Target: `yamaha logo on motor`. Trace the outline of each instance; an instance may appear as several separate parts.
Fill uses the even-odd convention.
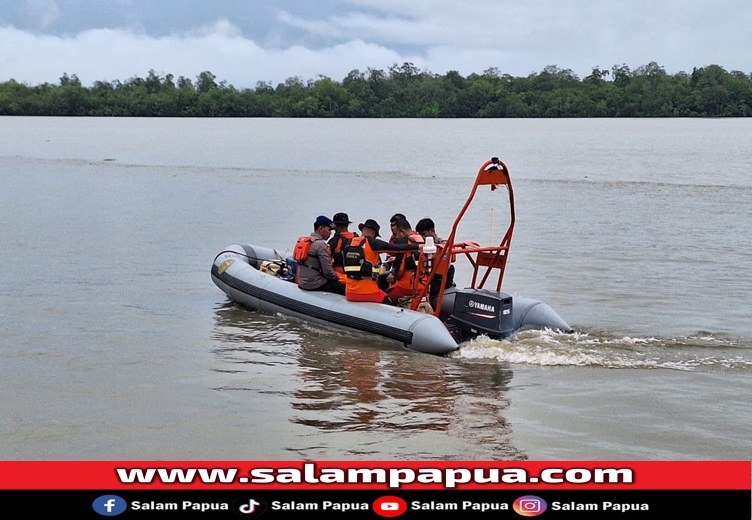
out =
[[[494,305],[474,301],[473,299],[468,302],[468,307],[473,308],[487,312],[496,313],[496,310]]]

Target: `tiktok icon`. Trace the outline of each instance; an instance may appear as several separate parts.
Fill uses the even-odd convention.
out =
[[[244,497],[234,501],[234,510],[238,513],[246,517],[259,516],[265,512],[267,508],[266,504],[263,500],[253,497]]]

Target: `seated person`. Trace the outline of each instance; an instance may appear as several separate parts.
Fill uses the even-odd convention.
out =
[[[398,239],[395,228],[395,225],[398,220],[406,220],[406,216],[401,213],[395,213],[390,219],[390,223],[391,235],[389,239],[389,243],[397,243]]]
[[[416,225],[415,229],[423,238],[432,237],[435,244],[442,244],[447,241],[438,236],[435,231],[435,224],[433,220],[429,218],[422,218]],[[434,276],[429,291],[429,298],[435,307],[435,301],[433,301],[439,293],[443,279],[443,275],[439,274]],[[444,282],[444,288],[454,287],[454,277],[455,269],[454,265],[449,265],[446,278]]]
[[[389,285],[385,291],[391,300],[395,300],[405,297],[412,297],[414,294],[414,279],[417,274],[418,262],[417,254],[403,253],[396,254],[393,270],[386,276],[386,281]],[[419,244],[423,244],[423,238],[419,235],[415,234],[409,222],[405,219],[399,219],[394,224],[392,228],[394,235],[396,239],[395,243]]]
[[[298,284],[301,289],[311,291],[317,290],[331,292],[344,295],[346,288],[333,268],[332,259],[327,241],[330,237],[333,227],[333,221],[324,215],[318,217],[313,225],[314,230],[309,237],[301,237],[298,242],[311,240],[304,258],[298,259]]]
[[[346,284],[346,276],[343,267],[343,258],[342,251],[357,234],[348,229],[351,222],[347,213],[340,212],[333,215],[333,222],[335,226],[334,232],[328,240],[333,261],[333,266],[335,271],[340,277],[341,282]]]
[[[378,280],[378,284],[381,289],[386,290],[390,284],[386,280],[388,272],[394,269],[395,256],[390,255],[382,265],[382,273]],[[391,235],[388,241],[390,244],[401,243],[405,243],[405,241],[399,238],[396,233],[396,222],[399,220],[406,220],[405,214],[400,213],[396,213],[390,217],[390,223]]]
[[[376,278],[381,261],[378,251],[418,251],[423,246],[416,243],[406,244],[391,244],[379,238],[380,225],[374,219],[368,219],[363,223],[358,225],[362,236],[353,238],[344,251],[344,269],[347,276],[346,289],[346,297],[348,301],[396,304],[378,285]]]
[[[446,240],[439,238],[435,231],[435,225],[433,220],[427,217],[422,219],[418,222],[416,226],[415,231],[419,234],[425,239],[426,237],[431,236],[436,244],[444,243]]]

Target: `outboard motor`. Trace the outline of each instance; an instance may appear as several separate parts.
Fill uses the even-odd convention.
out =
[[[453,306],[447,321],[459,327],[467,334],[474,336],[483,334],[493,339],[502,339],[511,335],[514,331],[512,306],[513,298],[509,294],[479,289],[466,288],[457,290],[452,292]]]

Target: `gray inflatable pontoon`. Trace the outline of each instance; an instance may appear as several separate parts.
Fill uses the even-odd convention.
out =
[[[571,331],[570,327],[545,303],[532,299],[512,297],[504,293],[475,289],[447,290],[444,296],[441,317],[426,313],[394,306],[372,303],[349,302],[341,295],[320,291],[306,291],[299,288],[295,283],[275,274],[260,270],[265,261],[294,262],[291,258],[284,258],[274,249],[262,246],[234,244],[226,248],[216,256],[211,269],[211,276],[215,284],[233,300],[256,310],[269,313],[278,313],[325,325],[345,328],[386,338],[408,349],[429,354],[443,355],[457,350],[461,342],[482,334],[495,338],[504,338],[520,330],[549,328]]]

